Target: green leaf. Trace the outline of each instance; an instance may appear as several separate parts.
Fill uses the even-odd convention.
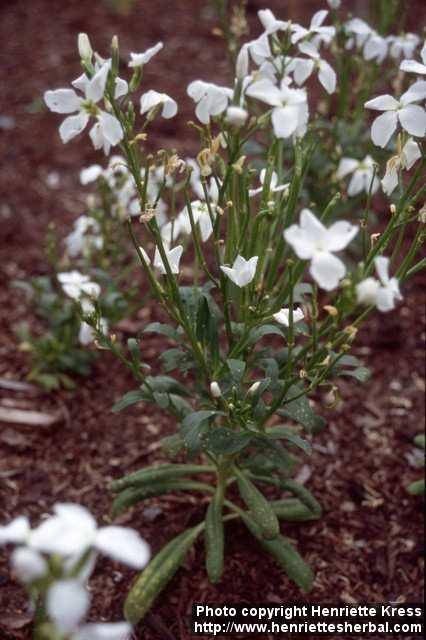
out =
[[[290,428],[283,425],[277,425],[267,429],[267,436],[278,439],[284,439],[304,451],[308,454],[311,454],[312,450],[310,443],[306,440],[302,438]]]
[[[353,370],[347,370],[339,371],[339,376],[349,376],[354,378],[360,382],[364,383],[368,381],[371,376],[371,372],[368,368],[364,367],[359,367]]]
[[[280,415],[288,417],[292,419],[296,422],[302,425],[311,432],[315,432],[321,429],[326,423],[323,418],[314,414],[308,399],[306,395],[302,395],[296,399],[286,403],[284,407],[276,412]],[[293,397],[297,396],[303,391],[303,387],[300,385],[293,385],[289,390],[286,397],[287,401]]]
[[[153,557],[148,565],[140,575],[132,587],[125,601],[124,610],[125,617],[132,625],[136,625],[145,615],[152,605],[154,601],[177,571],[203,528],[199,525],[185,531],[168,543],[158,554]]]
[[[143,333],[155,333],[163,335],[172,340],[179,341],[180,337],[178,330],[174,328],[170,325],[156,322],[150,324],[144,329]]]
[[[233,430],[226,427],[217,427],[211,430],[206,440],[206,448],[218,455],[228,455],[236,453],[247,447],[253,437],[250,433],[242,432],[236,432]]]
[[[235,383],[239,383],[243,377],[245,372],[246,364],[244,361],[233,359],[229,359],[226,361],[232,377]]]
[[[136,403],[149,400],[149,398],[146,393],[141,389],[128,392],[117,402],[113,405],[112,410],[115,413],[119,412],[128,407]]]
[[[219,412],[208,410],[193,412],[185,417],[181,426],[181,433],[187,447],[189,455],[193,455],[197,453],[201,450],[203,442],[203,438],[208,429],[208,420]]]
[[[146,382],[148,386],[152,389],[159,392],[176,393],[174,394],[190,397],[191,395],[190,391],[183,385],[173,378],[172,377],[159,375],[160,376],[146,376]]]
[[[251,330],[249,334],[248,343],[250,345],[254,344],[262,338],[267,335],[279,335],[282,339],[283,335],[281,330],[276,326],[271,324],[267,324],[259,327],[256,327]]]

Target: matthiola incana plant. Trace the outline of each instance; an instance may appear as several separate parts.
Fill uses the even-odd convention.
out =
[[[128,474],[112,483],[114,515],[148,498],[176,491],[198,491],[209,499],[202,521],[178,535],[155,556],[131,589],[123,610],[129,623],[139,622],[199,536],[204,535],[207,574],[212,582],[221,581],[225,559],[226,522],[238,519],[302,590],[310,590],[315,576],[285,534],[284,521],[304,521],[320,517],[321,507],[308,488],[294,478],[299,458],[310,455],[312,435],[325,426],[325,419],[315,414],[311,400],[318,390],[338,399],[337,379],[343,375],[365,383],[369,371],[349,352],[359,329],[371,311],[393,313],[405,296],[405,281],[425,265],[417,256],[424,237],[424,152],[426,83],[416,78],[424,69],[417,59],[420,39],[412,34],[386,36],[387,15],[376,30],[356,18],[342,21],[340,3],[330,1],[331,14],[321,8],[304,27],[266,9],[259,12],[260,34],[241,44],[243,14],[227,29],[225,3],[216,1],[234,65],[227,85],[216,85],[207,78],[196,78],[188,85],[188,97],[194,104],[199,149],[195,159],[180,158],[174,150],[146,151],[146,142],[155,147],[155,122],[175,116],[179,108],[173,97],[142,85],[143,71],[154,55],[161,55],[161,42],[144,52],[132,52],[127,69],[121,69],[117,38],[113,39],[110,58],[94,53],[86,35],[79,38],[83,73],[69,88],[46,91],[45,102],[52,111],[66,115],[59,132],[65,143],[84,131],[91,120],[89,136],[94,147],[120,155],[122,187],[111,215],[118,216],[129,234],[147,285],[158,307],[157,319],[124,346],[102,323],[100,308],[103,293],[71,269],[58,277],[68,296],[79,301],[79,313],[101,347],[113,351],[133,373],[137,384],[113,408],[117,412],[137,403],[157,405],[177,422],[176,434],[163,439],[164,451],[172,460]],[[168,345],[159,355],[161,373],[154,373],[144,362],[144,342],[150,334],[161,334]],[[108,186],[114,161],[105,169],[91,167],[84,175],[85,182],[102,177]],[[83,227],[91,237],[97,229],[83,220],[67,240],[70,247],[79,246]],[[399,87],[391,96],[389,86]]]

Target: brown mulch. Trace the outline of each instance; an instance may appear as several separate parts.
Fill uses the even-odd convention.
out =
[[[137,636],[147,640],[188,639],[186,620],[193,602],[305,602],[328,603],[421,601],[423,588],[422,500],[408,496],[404,487],[422,473],[416,467],[412,438],[422,429],[424,420],[424,280],[420,278],[404,290],[405,300],[394,314],[371,318],[358,337],[354,351],[373,371],[372,382],[364,386],[348,378],[339,384],[343,401],[338,409],[326,410],[324,398],[317,397],[317,410],[329,420],[329,427],[315,438],[313,457],[305,460],[301,472],[324,508],[324,517],[317,522],[282,527],[316,571],[315,589],[304,597],[261,550],[242,526],[233,523],[227,530],[227,565],[221,585],[210,586],[204,570],[202,542],[198,543],[167,590],[161,595]],[[50,0],[17,0],[0,4],[1,69],[0,116],[8,116],[10,128],[0,128],[0,152],[3,160],[0,169],[0,378],[23,381],[29,366],[24,354],[18,351],[13,329],[17,322],[32,316],[22,296],[8,285],[12,279],[47,273],[42,247],[48,221],[54,220],[61,234],[84,208],[84,195],[78,185],[78,168],[98,159],[85,138],[63,147],[56,132],[60,118],[46,112],[38,100],[45,89],[64,85],[79,73],[74,41],[79,30],[91,33],[98,49],[105,50],[114,32],[120,36],[123,57],[163,39],[168,46],[150,65],[145,78],[151,87],[170,93],[182,107],[177,120],[160,125],[155,146],[176,145],[182,155],[193,152],[193,133],[188,134],[187,121],[194,118],[192,105],[185,95],[186,84],[195,77],[225,82],[228,64],[222,53],[222,43],[212,32],[214,17],[206,1],[138,0],[130,16],[114,14],[106,0],[92,3],[65,0],[58,5]],[[152,407],[133,408],[115,416],[110,410],[113,401],[136,384],[107,353],[99,359],[90,378],[82,380],[78,391],[46,394],[39,390],[13,390],[0,387],[0,406],[42,411],[59,417],[51,426],[26,426],[0,422],[0,523],[24,512],[36,523],[59,500],[82,502],[102,521],[107,523],[112,499],[106,487],[110,478],[162,459],[157,440],[174,429],[168,418]],[[206,505],[200,498],[178,494],[153,500],[121,517],[118,522],[136,527],[156,550],[184,527],[201,520]],[[94,620],[121,620],[122,604],[134,573],[101,557],[91,581]],[[0,558],[0,640],[27,640],[30,636],[25,596],[8,569],[8,554],[2,551]],[[322,6],[321,2],[287,2],[288,11],[296,21]],[[154,363],[160,342],[151,338],[143,342],[144,360]],[[60,188],[49,187],[48,175],[57,172]],[[154,311],[146,308],[140,322],[152,321]],[[249,2],[252,15],[265,2]],[[279,12],[279,0],[265,4]]]

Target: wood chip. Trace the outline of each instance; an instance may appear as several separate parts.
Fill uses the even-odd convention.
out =
[[[12,423],[23,424],[34,426],[49,426],[57,422],[62,418],[62,414],[51,414],[35,411],[27,411],[18,409],[2,407],[0,405],[0,421]]]

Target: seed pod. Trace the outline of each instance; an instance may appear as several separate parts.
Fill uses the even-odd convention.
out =
[[[130,487],[118,494],[113,503],[112,510],[112,516],[115,517],[124,510],[131,507],[140,502],[148,498],[181,490],[209,492],[214,491],[209,485],[199,482],[185,479],[183,480],[172,480],[168,482],[157,482],[146,486],[138,487]]]
[[[253,518],[259,527],[265,539],[272,539],[279,535],[280,531],[278,519],[268,501],[252,482],[240,471],[236,470],[235,472],[237,479],[240,494],[243,500],[250,511]]]
[[[309,490],[305,487],[299,483],[293,480],[286,480],[281,482],[280,483],[280,487],[289,491],[299,499],[310,511],[313,516],[318,518],[321,514],[322,510],[321,506]]]
[[[136,580],[127,596],[124,607],[124,615],[130,624],[135,625],[143,618],[159,594],[163,590],[179,568],[203,527],[204,523],[196,527],[186,530],[172,540],[155,556]]]
[[[113,492],[118,492],[129,487],[133,487],[147,485],[152,482],[163,481],[167,481],[182,476],[198,473],[208,472],[209,468],[202,465],[172,464],[165,464],[152,467],[145,468],[116,480],[111,483],[110,488]]]
[[[279,520],[282,520],[290,522],[303,522],[317,519],[318,516],[314,515],[310,509],[297,498],[289,498],[287,499],[272,501],[271,500],[270,505]]]
[[[250,516],[244,516],[243,519],[246,525],[251,532],[258,540],[263,548],[270,553],[284,570],[288,577],[300,587],[303,591],[308,592],[312,587],[314,575],[310,567],[306,564],[301,556],[288,540],[281,535],[272,540],[264,540],[260,529]]]
[[[222,511],[222,503],[216,494],[211,501],[207,510],[205,521],[205,537],[206,559],[206,568],[209,578],[212,583],[216,583],[220,581],[223,573],[224,557],[224,529]]]

